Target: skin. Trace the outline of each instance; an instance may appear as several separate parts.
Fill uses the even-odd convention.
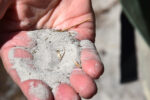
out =
[[[59,85],[55,94],[52,94],[49,87],[43,82],[39,80],[30,80],[23,82],[21,82],[19,77],[14,69],[11,69],[12,65],[8,58],[8,53],[10,49],[19,46],[28,47],[29,42],[31,41],[27,34],[28,31],[32,30],[48,28],[53,28],[61,30],[67,29],[69,30],[73,30],[78,32],[77,39],[81,40],[86,39],[90,40],[94,42],[95,37],[95,33],[94,16],[90,0],[0,0],[0,47],[1,47],[0,51],[0,55],[2,59],[5,68],[14,81],[15,81],[28,99],[29,100],[41,100],[34,94],[29,94],[30,87],[30,83],[33,82],[35,87],[39,84],[44,85],[49,93],[49,97],[44,100],[80,100],[80,97],[86,98],[90,98],[96,94],[97,88],[94,79],[99,78],[102,74],[104,70],[103,66],[98,56],[97,52],[95,48],[86,48],[81,51],[81,64],[82,68],[75,68],[70,77],[70,81],[71,85],[63,83]],[[20,49],[16,49],[14,53],[14,57],[28,58],[32,59],[32,55],[30,53]]]

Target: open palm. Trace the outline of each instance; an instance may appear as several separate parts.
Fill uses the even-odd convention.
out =
[[[27,47],[30,40],[27,34],[28,31],[33,30],[47,28],[52,28],[62,30],[73,30],[78,32],[76,38],[80,40],[86,39],[90,40],[94,42],[95,34],[94,19],[90,0],[5,0],[5,2],[0,2],[0,41],[0,45],[1,49],[0,54],[1,57],[6,70],[17,84],[18,84],[21,89],[26,97],[30,100],[42,100],[38,96],[29,93],[30,85],[32,81],[35,87],[40,83],[44,89],[38,91],[45,92],[46,90],[49,94],[46,100],[80,100],[80,96],[84,98],[89,98],[93,96],[96,92],[97,88],[95,82],[92,80],[99,77],[103,72],[103,67],[101,63],[95,48],[91,49],[92,48],[86,48],[81,51],[81,61],[82,69],[75,69],[72,73],[70,77],[70,81],[71,85],[63,83],[58,86],[56,93],[52,94],[49,88],[46,84],[39,80],[30,80],[21,82],[15,70],[11,68],[12,66],[8,58],[8,53],[11,48],[18,46],[22,46]],[[15,57],[29,58],[32,56],[27,52],[19,49],[14,52]],[[53,96],[54,95],[54,99]]]

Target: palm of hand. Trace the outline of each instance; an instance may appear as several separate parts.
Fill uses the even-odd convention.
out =
[[[0,44],[2,46],[1,51],[0,50],[2,60],[7,71],[11,76],[14,80],[20,87],[28,99],[33,100],[39,100],[39,98],[33,95],[29,94],[28,90],[30,89],[29,84],[34,81],[34,85],[41,84],[48,89],[46,84],[40,81],[36,80],[31,80],[23,82],[20,82],[20,80],[15,71],[11,69],[11,64],[8,59],[8,53],[11,48],[15,46],[26,46],[28,43],[28,37],[26,33],[27,31],[32,30],[46,28],[53,28],[63,30],[67,29],[76,31],[80,34],[77,35],[77,39],[81,40],[84,39],[88,39],[92,41],[94,41],[94,22],[92,10],[90,0],[43,0],[29,0],[15,0],[7,11],[6,13],[4,10],[5,15],[0,21],[0,32],[1,36],[0,39],[3,40]],[[102,74],[103,70],[103,68],[98,57],[95,49],[91,50],[92,49],[86,49],[81,52],[81,54],[82,70],[78,70],[73,71],[71,76],[70,78],[71,86],[70,86],[66,84],[61,84],[58,89],[56,93],[54,94],[56,100],[73,100],[76,98],[80,99],[77,93],[81,96],[85,98],[88,98],[92,96],[96,93],[96,86],[92,79],[97,78]],[[22,51],[18,51],[15,53],[21,57],[28,57],[27,53]],[[48,90],[50,95],[48,100],[52,100],[51,92]],[[83,59],[88,56],[88,61]]]

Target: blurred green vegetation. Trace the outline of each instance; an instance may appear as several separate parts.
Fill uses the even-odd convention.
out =
[[[141,34],[144,38],[147,43],[148,43],[148,44],[150,48],[150,0],[121,0],[121,2],[123,10],[126,14],[133,26],[138,29]]]

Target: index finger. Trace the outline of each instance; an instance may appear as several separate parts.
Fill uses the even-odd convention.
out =
[[[81,53],[81,63],[83,71],[85,72],[91,77],[95,79],[99,78],[101,74],[102,76],[104,69],[103,63],[102,63],[97,51],[95,46],[94,43],[93,43],[90,41],[86,40],[82,40],[80,44],[82,48]]]

